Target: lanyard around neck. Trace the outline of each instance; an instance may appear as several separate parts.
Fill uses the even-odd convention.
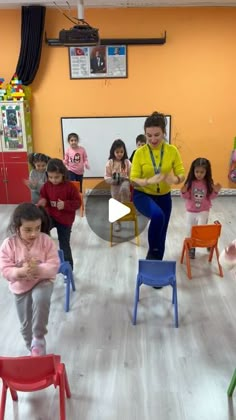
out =
[[[149,144],[148,146],[149,150],[155,174],[160,174],[163,160],[164,152],[164,144],[162,144],[160,156],[160,161],[158,167],[157,167],[153,153],[152,149],[151,148]]]

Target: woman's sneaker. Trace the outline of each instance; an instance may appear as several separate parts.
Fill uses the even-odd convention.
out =
[[[45,338],[38,338],[34,337],[31,344],[31,356],[42,356],[46,354],[46,343]]]
[[[190,260],[191,259],[195,259],[195,248],[190,248],[189,253]]]

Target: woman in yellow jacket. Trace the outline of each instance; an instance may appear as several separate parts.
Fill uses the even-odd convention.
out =
[[[164,256],[166,235],[172,208],[171,189],[171,184],[180,184],[185,180],[183,164],[178,149],[173,145],[165,143],[166,125],[166,116],[157,112],[155,112],[147,118],[144,125],[144,129],[147,140],[147,144],[136,150],[132,164],[130,178],[134,186],[134,191],[133,198],[134,204],[140,213],[150,219],[148,234],[149,249],[146,258],[153,259],[162,260]]]

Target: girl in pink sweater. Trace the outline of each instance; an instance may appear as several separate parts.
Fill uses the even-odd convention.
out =
[[[53,285],[59,266],[58,252],[55,243],[47,234],[42,232],[42,230],[48,232],[48,225],[47,214],[41,209],[30,203],[22,203],[16,207],[13,213],[9,228],[9,230],[13,235],[4,240],[0,248],[0,267],[2,274],[9,282],[9,288],[14,295],[18,315],[21,325],[21,332],[27,347],[31,352],[32,356],[44,355],[46,352],[46,344],[44,336],[46,336],[51,296],[53,289]]]
[[[74,181],[80,181],[80,192],[82,192],[82,188],[83,176],[85,168],[89,169],[88,157],[86,151],[84,147],[80,146],[79,142],[79,138],[78,134],[74,133],[69,133],[68,138],[69,148],[65,152],[65,154],[63,162],[68,170],[69,174],[69,180]]]
[[[111,188],[111,196],[118,201],[123,202],[130,201],[130,187],[129,178],[131,166],[131,163],[128,159],[127,152],[125,144],[121,139],[116,139],[111,146],[109,158],[106,164],[104,178],[106,182],[110,184]],[[119,221],[115,223],[115,231],[121,231],[121,225]]]
[[[212,173],[210,161],[204,158],[197,158],[192,163],[186,180],[183,187],[181,189],[181,195],[185,200],[185,204],[187,213],[186,218],[187,231],[186,233],[188,238],[190,235],[192,226],[197,225],[203,225],[208,223],[209,211],[211,207],[211,200],[217,197],[221,187],[220,183],[214,184],[212,177]],[[189,254],[191,259],[195,259],[195,248],[191,248]]]

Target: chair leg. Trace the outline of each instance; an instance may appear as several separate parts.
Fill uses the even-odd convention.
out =
[[[184,255],[186,250],[185,245],[184,243],[183,245],[182,252],[180,262],[182,264],[184,260]]]
[[[73,273],[71,270],[70,281],[72,290],[75,291],[76,290],[75,285]]]
[[[174,316],[175,322],[175,326],[177,329],[179,325],[178,322],[178,307],[177,292],[177,288],[176,283],[173,285],[173,289],[172,302],[174,305]]]
[[[190,260],[188,250],[189,252],[189,248],[187,244],[186,240],[185,240],[183,245],[181,257],[181,261],[180,259],[181,264],[182,264],[184,260],[184,256],[186,253],[186,260],[187,274],[189,279],[193,278],[192,277],[191,272]]]
[[[84,205],[83,194],[81,193],[80,192],[81,200],[80,215],[82,217],[84,217],[84,207],[85,209]]]
[[[112,247],[113,233],[113,223],[110,223],[110,246]]]
[[[139,236],[138,225],[137,219],[136,218],[134,222],[135,224],[135,229],[136,243],[138,247],[140,244]]]
[[[70,288],[71,290],[71,287],[74,292],[76,290],[74,280],[73,274],[72,270],[68,270],[67,273],[66,291],[65,304],[65,312],[69,312],[70,304]]]
[[[223,274],[222,266],[220,265],[219,258],[219,251],[217,246],[216,245],[215,252],[216,250],[216,254],[219,270],[220,275],[221,277],[225,276]]]
[[[65,391],[67,398],[71,398],[71,393],[68,379],[66,369],[64,364],[64,369],[65,385]]]
[[[62,365],[62,370],[59,374],[59,390],[60,408],[60,420],[66,420],[66,416],[65,401],[65,380],[63,364]]]
[[[12,398],[13,401],[18,401],[18,396],[16,391],[10,388],[10,391]]]
[[[65,312],[69,312],[70,302],[70,278],[71,277],[67,276],[66,289],[65,304]]]
[[[0,410],[0,420],[4,420],[5,412],[6,399],[7,393],[7,388],[8,388],[3,382],[2,389],[1,401]]]
[[[231,380],[230,384],[227,391],[227,395],[230,397],[232,397],[236,384],[236,368],[235,370]]]
[[[189,255],[188,251],[188,247],[186,247],[186,258],[187,274],[189,279],[192,279],[191,268]]]
[[[208,261],[211,262],[213,257],[215,247],[214,246],[212,247],[211,248],[209,255]]]
[[[137,283],[135,293],[134,309],[133,312],[133,325],[136,325],[137,313],[137,309],[139,298],[139,285],[137,281]]]

